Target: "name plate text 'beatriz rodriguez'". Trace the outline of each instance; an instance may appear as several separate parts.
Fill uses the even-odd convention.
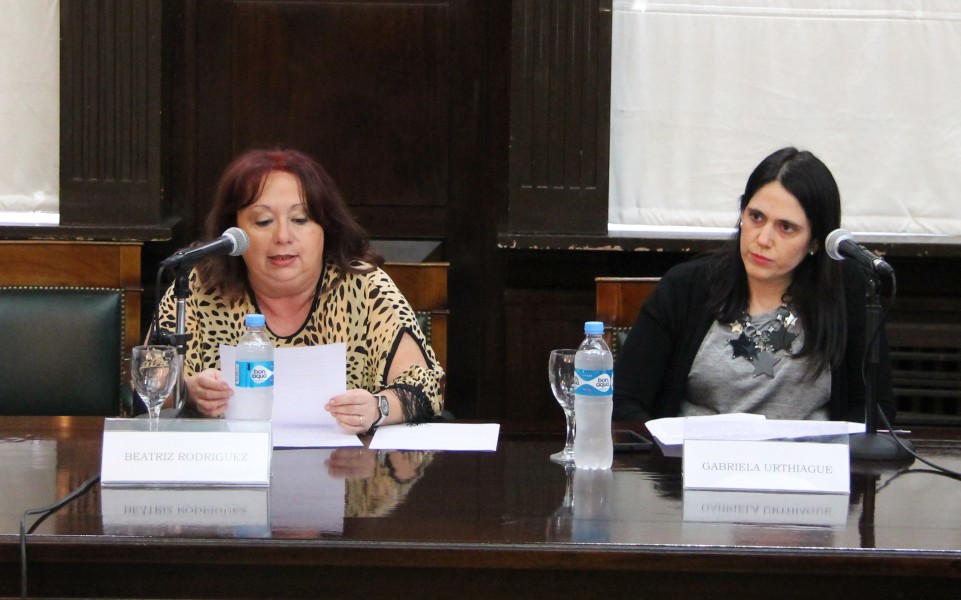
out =
[[[270,423],[266,421],[230,421],[207,419],[174,419],[151,423],[146,419],[106,419],[104,429],[101,480],[102,485],[137,485],[141,484],[269,486],[272,448]]]

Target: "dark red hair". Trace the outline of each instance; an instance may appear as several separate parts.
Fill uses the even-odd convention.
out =
[[[261,193],[267,177],[270,173],[279,171],[291,174],[298,180],[307,215],[324,229],[324,258],[334,262],[342,272],[365,273],[383,264],[383,258],[370,248],[367,234],[350,212],[334,181],[322,166],[306,154],[294,150],[274,149],[259,149],[246,152],[233,160],[225,170],[218,184],[205,225],[206,240],[212,240],[220,236],[226,229],[237,225],[237,215],[240,210],[254,203]],[[223,295],[234,298],[242,295],[247,283],[246,267],[244,261],[218,255],[199,264],[199,273],[205,286],[218,288]],[[362,261],[368,265],[361,265],[356,262]]]

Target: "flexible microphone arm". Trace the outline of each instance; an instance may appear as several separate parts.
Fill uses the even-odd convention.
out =
[[[877,423],[879,407],[877,397],[877,384],[880,347],[881,307],[879,290],[880,280],[872,274],[865,298],[866,306],[864,331],[865,341],[865,432],[861,434],[854,434],[849,437],[849,449],[851,458],[855,460],[900,460],[913,459],[913,455],[888,434],[877,434]],[[910,442],[902,439],[901,443],[913,450]]]
[[[190,296],[189,283],[189,269],[178,268],[174,289],[174,294],[176,302],[176,322],[174,337],[174,344],[177,349],[179,364],[180,381],[174,391],[174,408],[177,415],[181,414],[186,402],[186,396],[184,368],[186,349],[190,336],[185,330],[186,299]]]

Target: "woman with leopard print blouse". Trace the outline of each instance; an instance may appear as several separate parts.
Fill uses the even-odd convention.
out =
[[[236,345],[244,330],[244,318],[249,313],[263,313],[275,347],[346,343],[348,392],[322,401],[343,429],[360,435],[376,425],[429,420],[442,411],[444,373],[418,325],[413,310],[387,274],[379,268],[384,259],[370,249],[365,232],[351,216],[333,180],[319,164],[305,154],[290,150],[254,150],[237,157],[222,174],[206,224],[206,236],[212,240],[228,227],[238,226],[248,234],[251,243],[241,260],[224,256],[211,257],[198,264],[190,275],[191,294],[186,307],[186,331],[191,334],[184,369],[189,405],[207,417],[223,416],[233,391],[219,373],[219,345]],[[172,290],[168,290],[160,306],[161,328],[174,329],[175,305]]]

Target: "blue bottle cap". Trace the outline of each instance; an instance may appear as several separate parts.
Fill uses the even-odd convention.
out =
[[[247,314],[245,322],[247,327],[261,327],[265,326],[265,319],[264,315],[255,313],[253,314]]]
[[[584,327],[584,333],[587,334],[596,335],[604,333],[604,323],[599,321],[586,321]]]

